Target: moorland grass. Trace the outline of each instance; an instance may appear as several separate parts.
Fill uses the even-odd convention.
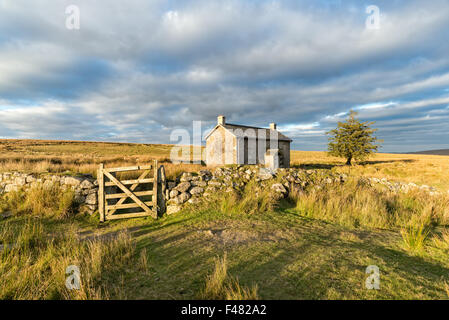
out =
[[[98,213],[90,218],[79,213],[73,203],[73,193],[53,188],[36,187],[26,194],[20,191],[0,196],[0,213],[11,211],[12,217],[0,220],[0,299],[160,299],[251,299],[447,299],[449,292],[449,267],[448,198],[446,194],[432,196],[424,192],[394,193],[380,186],[370,186],[361,176],[372,176],[426,184],[444,188],[449,186],[447,157],[404,155],[377,155],[373,162],[347,167],[342,166],[340,160],[328,157],[323,153],[305,153],[292,151],[292,164],[299,168],[329,170],[351,174],[347,183],[330,185],[319,188],[310,187],[291,193],[288,199],[273,197],[269,182],[264,189],[251,182],[246,188],[231,192],[218,192],[211,195],[210,201],[186,206],[181,212],[155,220],[144,218],[98,223]],[[161,162],[168,154],[169,146],[154,146],[69,142],[9,141],[0,143],[3,152],[0,158],[0,171],[26,169],[32,171],[95,173],[98,163],[105,162],[109,167],[148,162],[157,157]],[[75,291],[65,288],[66,268],[70,265],[78,265],[81,271],[81,289]],[[381,273],[380,290],[367,290],[364,286],[366,277],[365,270],[368,265],[377,265]],[[172,164],[165,166],[173,178],[183,171],[197,171],[201,165]]]

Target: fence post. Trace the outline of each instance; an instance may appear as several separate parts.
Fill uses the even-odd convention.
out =
[[[159,207],[160,209],[161,214],[165,213],[166,209],[166,184],[166,180],[165,169],[163,165],[161,165],[159,169],[160,175],[161,190],[159,199],[160,203]]]
[[[152,196],[153,204],[153,209],[155,213],[155,217],[153,218],[157,218],[158,212],[158,205],[157,207],[158,201],[157,202],[158,196],[158,184],[159,180],[158,171],[159,173],[158,166],[158,161],[156,160],[154,160],[154,174],[153,193],[153,198]]]
[[[104,222],[105,220],[105,205],[104,200],[105,202],[104,191],[104,175],[103,173],[104,165],[105,164],[101,163],[97,174],[97,179],[99,187],[98,194],[98,202],[100,217],[100,222]]]

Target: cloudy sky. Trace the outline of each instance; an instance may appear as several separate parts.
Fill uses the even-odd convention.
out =
[[[449,148],[449,0],[419,1],[406,0],[368,1],[311,0],[307,1],[205,0],[196,1],[120,0],[0,0],[0,138],[38,138],[117,141],[152,143],[169,143],[171,131],[182,128],[191,130],[193,120],[201,120],[205,131],[215,125],[217,114],[226,114],[228,122],[267,127],[269,122],[277,122],[281,131],[294,139],[293,148],[303,150],[325,150],[327,139],[324,133],[345,117],[350,109],[358,110],[360,119],[376,121],[378,136],[384,140],[382,152],[399,152]],[[80,29],[68,29],[66,7],[74,4],[80,9]],[[375,4],[380,10],[379,29],[367,28],[366,21],[370,15],[365,8]]]

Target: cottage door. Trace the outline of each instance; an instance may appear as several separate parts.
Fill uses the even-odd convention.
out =
[[[248,137],[244,137],[244,146],[243,150],[244,154],[244,162],[242,163],[247,164],[248,164]]]

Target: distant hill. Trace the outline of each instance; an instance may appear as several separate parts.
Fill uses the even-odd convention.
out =
[[[449,155],[449,149],[441,149],[437,150],[432,150],[424,151],[412,152],[408,152],[408,154],[416,154],[433,155]]]

